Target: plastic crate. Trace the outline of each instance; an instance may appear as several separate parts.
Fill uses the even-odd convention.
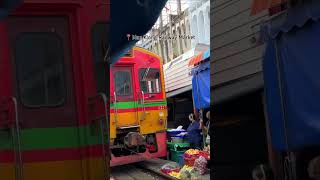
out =
[[[171,141],[174,143],[178,144],[179,143],[183,143],[183,137],[171,137]]]
[[[172,137],[175,137],[179,134],[183,132],[187,132],[184,130],[170,131],[168,129],[167,134],[167,139],[170,140],[171,140]]]

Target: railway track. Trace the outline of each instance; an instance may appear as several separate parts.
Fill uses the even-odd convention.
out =
[[[174,178],[169,178],[164,175],[160,174],[162,173],[157,173],[151,170],[146,169],[142,167],[137,164],[132,164],[130,165],[126,165],[114,167],[111,168],[111,180],[112,178],[115,180],[161,180],[176,179]]]
[[[114,167],[111,168],[111,177],[112,177],[116,180],[177,180],[177,179],[168,175],[162,173],[160,170],[162,166],[171,161],[160,159],[151,159],[149,160],[137,163]],[[210,172],[206,173],[203,177],[202,175],[202,180],[210,180]]]

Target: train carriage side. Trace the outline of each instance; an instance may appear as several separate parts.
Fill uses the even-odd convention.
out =
[[[155,54],[141,48],[135,47],[128,55],[120,59],[111,69],[111,87],[110,93],[111,98],[110,123],[110,146],[112,154],[110,166],[114,166],[131,163],[147,159],[161,157],[165,157],[167,153],[166,150],[166,137],[167,115],[167,107],[164,83],[164,76],[160,57]]]
[[[6,20],[0,22],[0,112],[0,179],[9,180],[58,180],[82,179],[99,180],[108,178],[109,161],[106,155],[109,151],[105,139],[108,134],[100,130],[105,126],[107,116],[106,107],[106,96],[100,92],[107,92],[108,87],[100,86],[106,82],[100,79],[96,80],[96,75],[108,74],[108,68],[99,68],[102,64],[107,48],[107,24],[109,20],[109,0],[24,0],[19,8],[11,13]]]

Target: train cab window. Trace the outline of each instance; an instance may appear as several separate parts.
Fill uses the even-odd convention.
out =
[[[128,71],[118,71],[114,73],[114,77],[115,85],[116,95],[121,96],[128,96],[132,95],[132,88],[131,77],[131,73]]]
[[[93,26],[92,31],[92,46],[94,65],[94,69],[96,84],[97,89],[97,93],[106,93],[109,88],[108,84],[109,85],[107,77],[108,73],[106,71],[107,69],[105,61],[104,61],[106,57],[105,57],[108,50],[108,46],[107,42],[109,41],[108,38],[108,24],[106,23],[98,23]]]
[[[160,73],[159,69],[151,68],[145,68],[139,70],[139,76],[140,86],[141,90],[145,93],[159,93],[161,92],[161,88]]]
[[[15,43],[15,50],[16,66],[19,94],[20,97],[23,104],[28,107],[53,106],[61,105],[64,101],[66,96],[66,92],[64,70],[64,52],[62,39],[55,33],[22,33],[17,39]]]

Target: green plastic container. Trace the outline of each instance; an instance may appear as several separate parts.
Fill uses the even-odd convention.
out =
[[[167,142],[167,146],[169,150],[180,151],[185,149],[189,149],[190,145],[189,143],[179,143]]]
[[[170,150],[171,158],[171,160],[177,163],[179,163],[180,159],[180,158],[186,151],[187,150],[180,151]]]

